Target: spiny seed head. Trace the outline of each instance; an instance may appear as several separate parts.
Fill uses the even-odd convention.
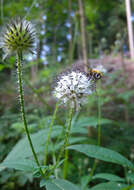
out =
[[[58,99],[60,99],[65,105],[68,101],[70,103],[72,107],[74,107],[78,110],[79,107],[86,101],[86,97],[90,94],[92,93],[90,80],[85,73],[83,73],[79,71],[73,71],[68,73],[62,74],[62,75],[57,82],[57,84],[54,90],[54,96]]]
[[[35,41],[36,37],[36,33],[34,28],[30,21],[25,20],[17,19],[15,21],[11,21],[11,23],[7,25],[5,31],[3,33],[1,38],[0,39],[0,48],[4,48],[3,49],[5,53],[4,59],[8,54],[15,52],[25,52],[23,51],[33,52],[34,48]]]

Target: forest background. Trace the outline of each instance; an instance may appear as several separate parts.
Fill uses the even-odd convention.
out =
[[[52,94],[55,77],[66,68],[71,68],[73,64],[83,64],[88,63],[89,67],[91,68],[97,65],[103,65],[107,72],[102,78],[98,88],[99,90],[99,105],[97,93],[95,93],[89,97],[87,104],[82,107],[80,112],[73,117],[75,128],[70,139],[70,144],[97,144],[98,139],[97,135],[98,117],[100,118],[101,130],[101,146],[114,150],[133,162],[134,158],[134,106],[133,102],[134,98],[134,83],[133,79],[134,75],[134,64],[130,57],[128,39],[126,12],[125,1],[121,0],[55,0],[0,0],[0,31],[12,19],[20,17],[30,20],[36,28],[38,41],[36,41],[37,49],[35,55],[25,54],[23,67],[24,89],[26,110],[29,129],[31,134],[35,135],[35,144],[41,160],[42,158],[40,152],[44,150],[43,145],[43,137],[40,131],[48,128],[51,122],[56,101]],[[24,158],[28,156],[25,143],[16,148],[16,143],[19,143],[25,136],[25,132],[21,118],[19,101],[17,89],[16,60],[15,56],[13,55],[3,61],[3,51],[0,49],[0,147],[0,158],[1,164],[9,155],[9,160],[20,159],[19,155]],[[117,189],[121,189],[120,183],[124,178],[129,186],[134,184],[134,172],[129,169],[124,168],[117,164],[98,161],[97,166],[94,172],[94,176],[101,172],[102,175],[94,177],[88,187],[95,188],[99,184],[98,190],[103,190],[108,183],[108,190],[115,189],[115,184]],[[4,169],[0,164],[0,189],[3,190],[39,189],[39,182],[38,178],[34,179],[33,174],[25,171],[14,170],[13,163]],[[93,158],[71,150],[69,156],[68,175],[67,179],[73,183],[78,184],[82,189],[86,183],[87,177],[91,171],[94,162]],[[62,125],[65,121],[66,109],[62,104],[55,120],[55,126]],[[56,137],[59,135],[53,134],[52,141],[57,152],[62,144],[56,144]],[[49,153],[49,164],[55,161],[50,146]],[[63,174],[62,166],[57,169],[60,177],[62,178]],[[131,0],[131,9],[134,10],[134,0]],[[103,173],[111,173],[113,176],[104,175]],[[64,136],[61,136],[60,142],[64,141]],[[134,20],[134,15],[132,11],[132,23]],[[121,177],[117,180],[115,176]]]

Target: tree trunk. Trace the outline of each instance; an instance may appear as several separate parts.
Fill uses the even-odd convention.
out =
[[[71,16],[72,12],[72,0],[68,0],[69,12],[69,21],[70,25],[69,29],[69,33],[71,37],[69,41],[69,61],[72,66],[73,57],[72,53],[73,55],[72,48],[72,14]]]
[[[79,8],[80,18],[80,22],[81,34],[82,46],[82,50],[84,62],[84,68],[85,72],[88,72],[88,58],[87,53],[86,38],[85,25],[84,10],[82,0],[78,0]]]
[[[133,30],[131,18],[131,11],[130,0],[125,0],[126,6],[126,12],[127,18],[128,28],[128,32],[129,42],[130,54],[132,60],[134,57],[134,45]]]

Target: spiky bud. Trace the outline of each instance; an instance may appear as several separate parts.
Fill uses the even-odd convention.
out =
[[[5,31],[4,30],[2,36],[0,39],[0,48],[4,48],[3,49],[5,53],[3,59],[8,55],[14,52],[23,52],[25,51],[33,53],[36,36],[36,34],[35,30],[33,26],[30,22],[26,20],[16,19],[15,21],[11,21],[11,23],[7,25]]]

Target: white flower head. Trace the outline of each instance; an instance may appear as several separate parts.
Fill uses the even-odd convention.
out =
[[[21,20],[19,17],[18,19],[11,21],[11,23],[6,26],[5,30],[3,30],[2,35],[0,38],[0,48],[2,48],[5,53],[5,55],[3,59],[8,55],[14,52],[18,52],[19,51],[23,52],[25,51],[29,52],[33,52],[35,44],[36,37],[36,33],[34,28],[30,21],[25,20]]]
[[[106,73],[108,71],[102,66],[104,65],[99,65],[96,67],[92,69],[98,73],[101,73],[102,75]]]
[[[89,78],[86,74],[79,71],[73,71],[64,74],[60,76],[58,82],[57,80],[57,85],[54,90],[54,94],[57,99],[61,99],[61,100],[65,105],[68,101],[70,103],[72,107],[76,107],[77,110],[84,102],[85,102],[87,98],[86,97],[92,93],[91,86],[91,82]]]

